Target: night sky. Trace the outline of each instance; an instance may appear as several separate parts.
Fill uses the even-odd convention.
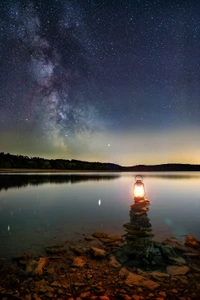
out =
[[[111,1],[97,0],[44,0],[34,1],[0,0],[0,152],[50,158],[80,159],[81,160],[111,162],[124,165],[172,163],[200,163],[200,16],[200,1],[152,0],[115,0]]]

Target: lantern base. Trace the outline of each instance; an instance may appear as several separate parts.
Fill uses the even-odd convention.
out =
[[[134,202],[137,203],[146,204],[150,204],[150,201],[146,198],[142,197],[144,198],[138,198],[134,197]]]

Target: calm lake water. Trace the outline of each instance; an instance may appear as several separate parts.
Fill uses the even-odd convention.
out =
[[[129,222],[129,214],[130,206],[133,202],[132,189],[136,173],[70,173],[68,174],[24,174],[0,175],[0,258],[10,258],[28,251],[39,255],[45,246],[64,241],[68,239],[77,240],[81,238],[83,234],[89,235],[96,231],[105,231],[111,234],[125,234],[123,224]],[[160,241],[172,235],[184,240],[186,234],[193,235],[200,240],[200,173],[174,173],[142,173],[146,194],[151,203],[148,214],[156,240]]]

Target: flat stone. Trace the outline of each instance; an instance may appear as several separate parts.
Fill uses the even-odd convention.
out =
[[[157,280],[162,281],[163,281],[164,278],[168,278],[171,276],[169,274],[165,273],[158,272],[154,271],[155,272],[151,272],[148,274]]]
[[[84,267],[84,266],[86,263],[84,259],[80,257],[76,257],[73,262],[72,265],[72,267]]]
[[[154,290],[160,286],[160,284],[159,284],[140,275],[139,275],[129,272],[129,273],[125,281],[126,284],[131,285],[142,286],[147,288],[153,291]]]
[[[167,269],[167,273],[173,276],[176,275],[183,275],[187,274],[190,270],[191,269],[187,266],[182,266],[170,265],[172,266],[168,266]]]
[[[105,257],[106,255],[106,251],[102,249],[94,247],[91,247],[90,249],[92,253],[95,257]]]

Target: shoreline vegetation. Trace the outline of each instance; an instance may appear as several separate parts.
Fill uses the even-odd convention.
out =
[[[111,163],[91,162],[78,160],[56,159],[46,159],[38,157],[31,157],[19,155],[13,155],[9,153],[0,152],[0,173],[22,173],[26,172],[31,173],[45,173],[49,172],[56,173],[60,172],[64,173],[73,172],[169,172],[200,171],[200,165],[196,164],[187,164],[173,163],[154,165],[145,165],[125,166],[121,166],[117,164]]]

